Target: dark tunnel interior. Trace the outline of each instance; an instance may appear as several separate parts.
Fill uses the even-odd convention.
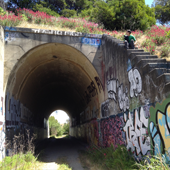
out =
[[[49,44],[41,45],[31,50],[24,55],[18,62],[12,71],[7,84],[7,90],[15,99],[19,101],[32,112],[33,118],[33,123],[35,126],[42,127],[43,125],[44,118],[48,119],[51,113],[56,110],[63,110],[68,113],[70,118],[79,117],[79,115],[88,105],[87,98],[86,94],[87,88],[98,74],[90,61],[79,51],[72,47],[67,45],[54,43]]]

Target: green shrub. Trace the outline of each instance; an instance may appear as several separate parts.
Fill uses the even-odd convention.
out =
[[[22,14],[22,18],[24,21],[28,21],[28,19],[26,15],[24,14]]]
[[[33,8],[33,11],[38,11],[43,12],[51,16],[59,17],[60,15],[55,11],[55,7],[49,3],[44,1],[39,1],[38,4],[37,2]]]
[[[145,51],[152,53],[150,54],[155,54],[155,51],[156,47],[155,43],[153,43],[150,39],[146,39],[146,40],[142,42],[141,47],[143,47]]]
[[[63,9],[61,13],[61,15],[67,18],[68,18],[72,17],[76,15],[76,11],[74,10],[67,9]]]
[[[27,152],[26,154],[18,154],[11,156],[13,157],[7,156],[5,157],[1,163],[0,161],[0,169],[3,170],[10,170],[15,168],[16,169],[21,169],[19,168],[26,169],[31,168],[33,163],[35,163],[37,159],[31,152]]]
[[[88,27],[78,26],[80,27],[76,27],[76,32],[89,33],[90,33],[90,29],[89,31]]]
[[[169,168],[167,164],[166,163],[166,159],[165,161],[164,155],[158,155],[156,156],[150,156],[150,157],[148,156],[144,157],[145,159],[139,163],[136,163],[136,164],[140,170],[148,170],[146,169],[151,170],[161,170],[159,169],[165,170],[169,170]]]
[[[60,23],[61,27],[66,27],[71,29],[75,28],[76,24],[77,23],[73,22],[65,20],[66,21],[64,21]]]
[[[6,14],[6,13],[2,7],[0,7],[0,14],[1,16]]]
[[[170,53],[170,43],[168,43],[164,45],[161,49],[161,55],[160,53],[161,57],[161,58],[166,57],[168,57]]]
[[[169,30],[166,34],[166,37],[170,39],[170,32]]]
[[[83,18],[86,17],[90,16],[91,14],[92,9],[90,8],[91,9],[83,10],[81,11],[80,16],[81,17]]]
[[[99,148],[95,146],[90,146],[87,150],[86,154],[88,159],[94,164],[100,165],[100,167],[106,168],[107,166],[107,169],[116,169],[114,170],[123,169],[133,169],[138,167],[134,164],[136,163],[134,158],[133,157],[131,152],[127,151],[126,147],[118,145],[116,149],[115,149],[113,145],[111,143],[111,146],[106,148]]]

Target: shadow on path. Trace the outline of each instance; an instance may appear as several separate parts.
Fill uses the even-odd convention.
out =
[[[70,137],[67,137],[63,138],[57,138],[59,139],[53,138],[49,138],[44,140],[39,144],[38,148],[39,152],[41,150],[38,160],[45,163],[50,163],[52,162],[59,163],[59,159],[64,157],[67,161],[70,167],[74,170],[84,170],[80,162],[79,155],[79,150],[84,150],[87,145],[76,139]]]

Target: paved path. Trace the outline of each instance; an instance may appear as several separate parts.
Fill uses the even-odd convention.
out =
[[[85,148],[85,144],[82,143],[75,139],[69,138],[65,138],[53,139],[49,138],[51,139],[46,140],[46,145],[43,153],[41,159],[41,161],[45,163],[42,169],[43,170],[56,170],[58,166],[57,164],[57,160],[64,157],[67,161],[72,170],[84,170],[81,164],[79,159],[78,150],[81,150]]]

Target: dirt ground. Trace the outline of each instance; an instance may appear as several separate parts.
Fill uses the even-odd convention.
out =
[[[61,163],[61,159],[64,159],[67,164],[73,169],[71,170],[84,170],[84,169],[80,161],[79,155],[79,151],[82,150],[84,150],[87,145],[86,144],[81,142],[76,139],[74,139],[69,137],[67,138],[58,138],[60,139],[52,138],[46,139],[45,142],[43,142],[42,146],[38,148],[41,150],[38,160],[42,162],[41,167],[37,168],[40,170],[57,170],[59,166]]]

